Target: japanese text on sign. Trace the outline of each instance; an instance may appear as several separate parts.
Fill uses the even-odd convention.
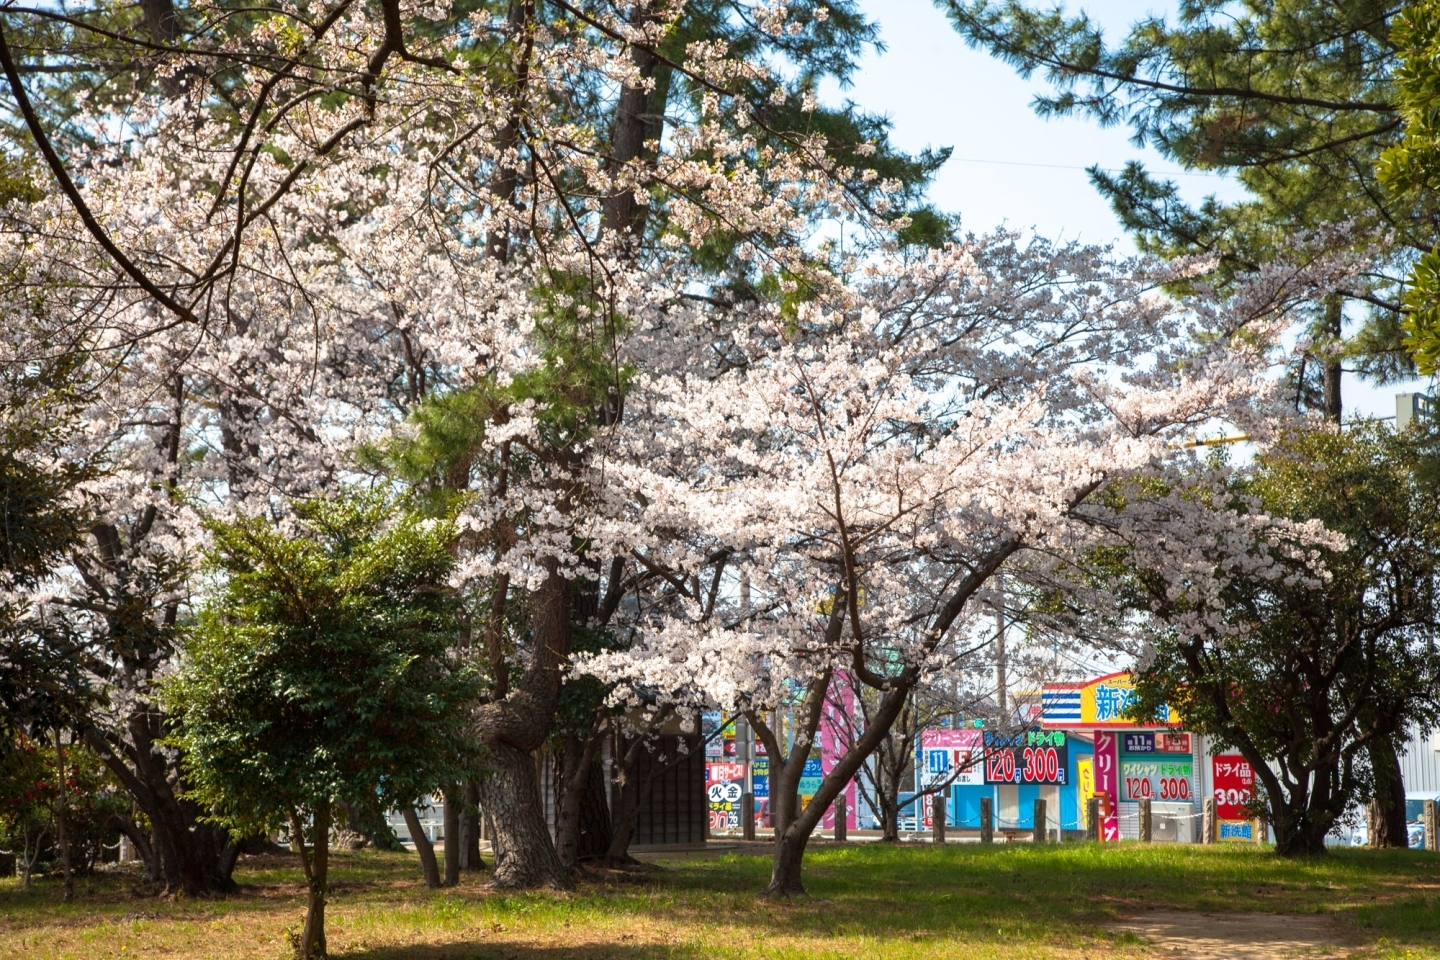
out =
[[[1241,820],[1250,816],[1249,809],[1254,797],[1254,772],[1247,760],[1242,755],[1217,755],[1212,758],[1212,776],[1217,818],[1223,820]]]
[[[1063,784],[1067,782],[1068,744],[1064,731],[1027,731],[1015,734],[1003,734],[987,731],[984,735],[985,767],[985,783],[1010,783]]]

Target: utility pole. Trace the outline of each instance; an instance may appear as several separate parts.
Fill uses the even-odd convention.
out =
[[[1006,726],[1007,708],[1007,661],[1006,638],[1006,609],[1003,579],[997,574],[996,579],[996,599],[995,604],[997,629],[996,638],[996,671],[998,718],[1002,727]]]

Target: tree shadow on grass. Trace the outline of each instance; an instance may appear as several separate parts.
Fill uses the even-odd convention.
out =
[[[433,944],[367,948],[334,954],[335,960],[654,960],[701,955],[677,950],[671,944],[637,945],[598,942],[568,945],[534,946],[497,943],[466,942],[438,945]]]

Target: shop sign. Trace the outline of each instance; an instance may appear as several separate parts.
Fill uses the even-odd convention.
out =
[[[741,798],[744,792],[745,764],[717,763],[706,765],[706,788],[711,829],[731,829],[740,827]]]
[[[1124,734],[1123,749],[1124,754],[1191,754],[1191,742],[1189,733],[1135,732]]]
[[[1108,815],[1101,818],[1101,838],[1102,842],[1119,842],[1121,838],[1120,833],[1119,818],[1115,815]]]
[[[1096,794],[1094,760],[1089,758],[1077,760],[1077,774],[1079,789],[1079,798],[1082,803]]]
[[[1062,731],[1031,730],[1013,734],[984,731],[983,736],[985,759],[984,782],[988,784],[1032,783],[1037,784],[1063,784],[1067,783],[1068,745],[1066,734]]]
[[[813,755],[807,758],[802,772],[798,788],[800,808],[802,809],[818,791],[824,776],[822,759],[818,756]]]
[[[1241,754],[1212,756],[1212,778],[1217,818],[1221,820],[1242,820],[1248,817],[1248,808],[1254,796],[1254,772],[1250,764]]]
[[[1223,842],[1254,842],[1255,837],[1253,821],[1245,820],[1241,821],[1231,820],[1218,820],[1218,839]]]
[[[1094,773],[1095,779],[1094,794],[1108,798],[1112,804],[1118,802],[1119,790],[1118,735],[1112,731],[1099,730],[1094,732]]]
[[[1124,787],[1124,800],[1131,801],[1146,799],[1179,802],[1193,802],[1190,783],[1193,767],[1188,758],[1184,761],[1174,760],[1137,761],[1124,760],[1121,764],[1121,776]]]
[[[927,786],[947,781],[957,785],[980,785],[984,783],[984,755],[982,731],[973,729],[958,730],[922,730],[919,757],[923,783]]]
[[[1042,687],[1042,726],[1049,728],[1142,727],[1162,727],[1179,725],[1180,720],[1175,711],[1167,706],[1163,707],[1158,718],[1148,721],[1138,721],[1129,715],[1137,697],[1131,674],[1122,671],[1079,684],[1049,684]]]
[[[769,761],[767,756],[762,755],[756,757],[753,762],[752,777],[752,786],[754,795],[757,799],[757,805],[760,798],[768,798]]]

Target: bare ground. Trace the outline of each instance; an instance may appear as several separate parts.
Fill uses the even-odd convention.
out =
[[[1112,930],[1132,933],[1159,953],[1184,960],[1289,960],[1308,957],[1346,957],[1350,952],[1341,942],[1329,919],[1322,915],[1284,915],[1261,913],[1207,913],[1156,909],[1109,925]]]

